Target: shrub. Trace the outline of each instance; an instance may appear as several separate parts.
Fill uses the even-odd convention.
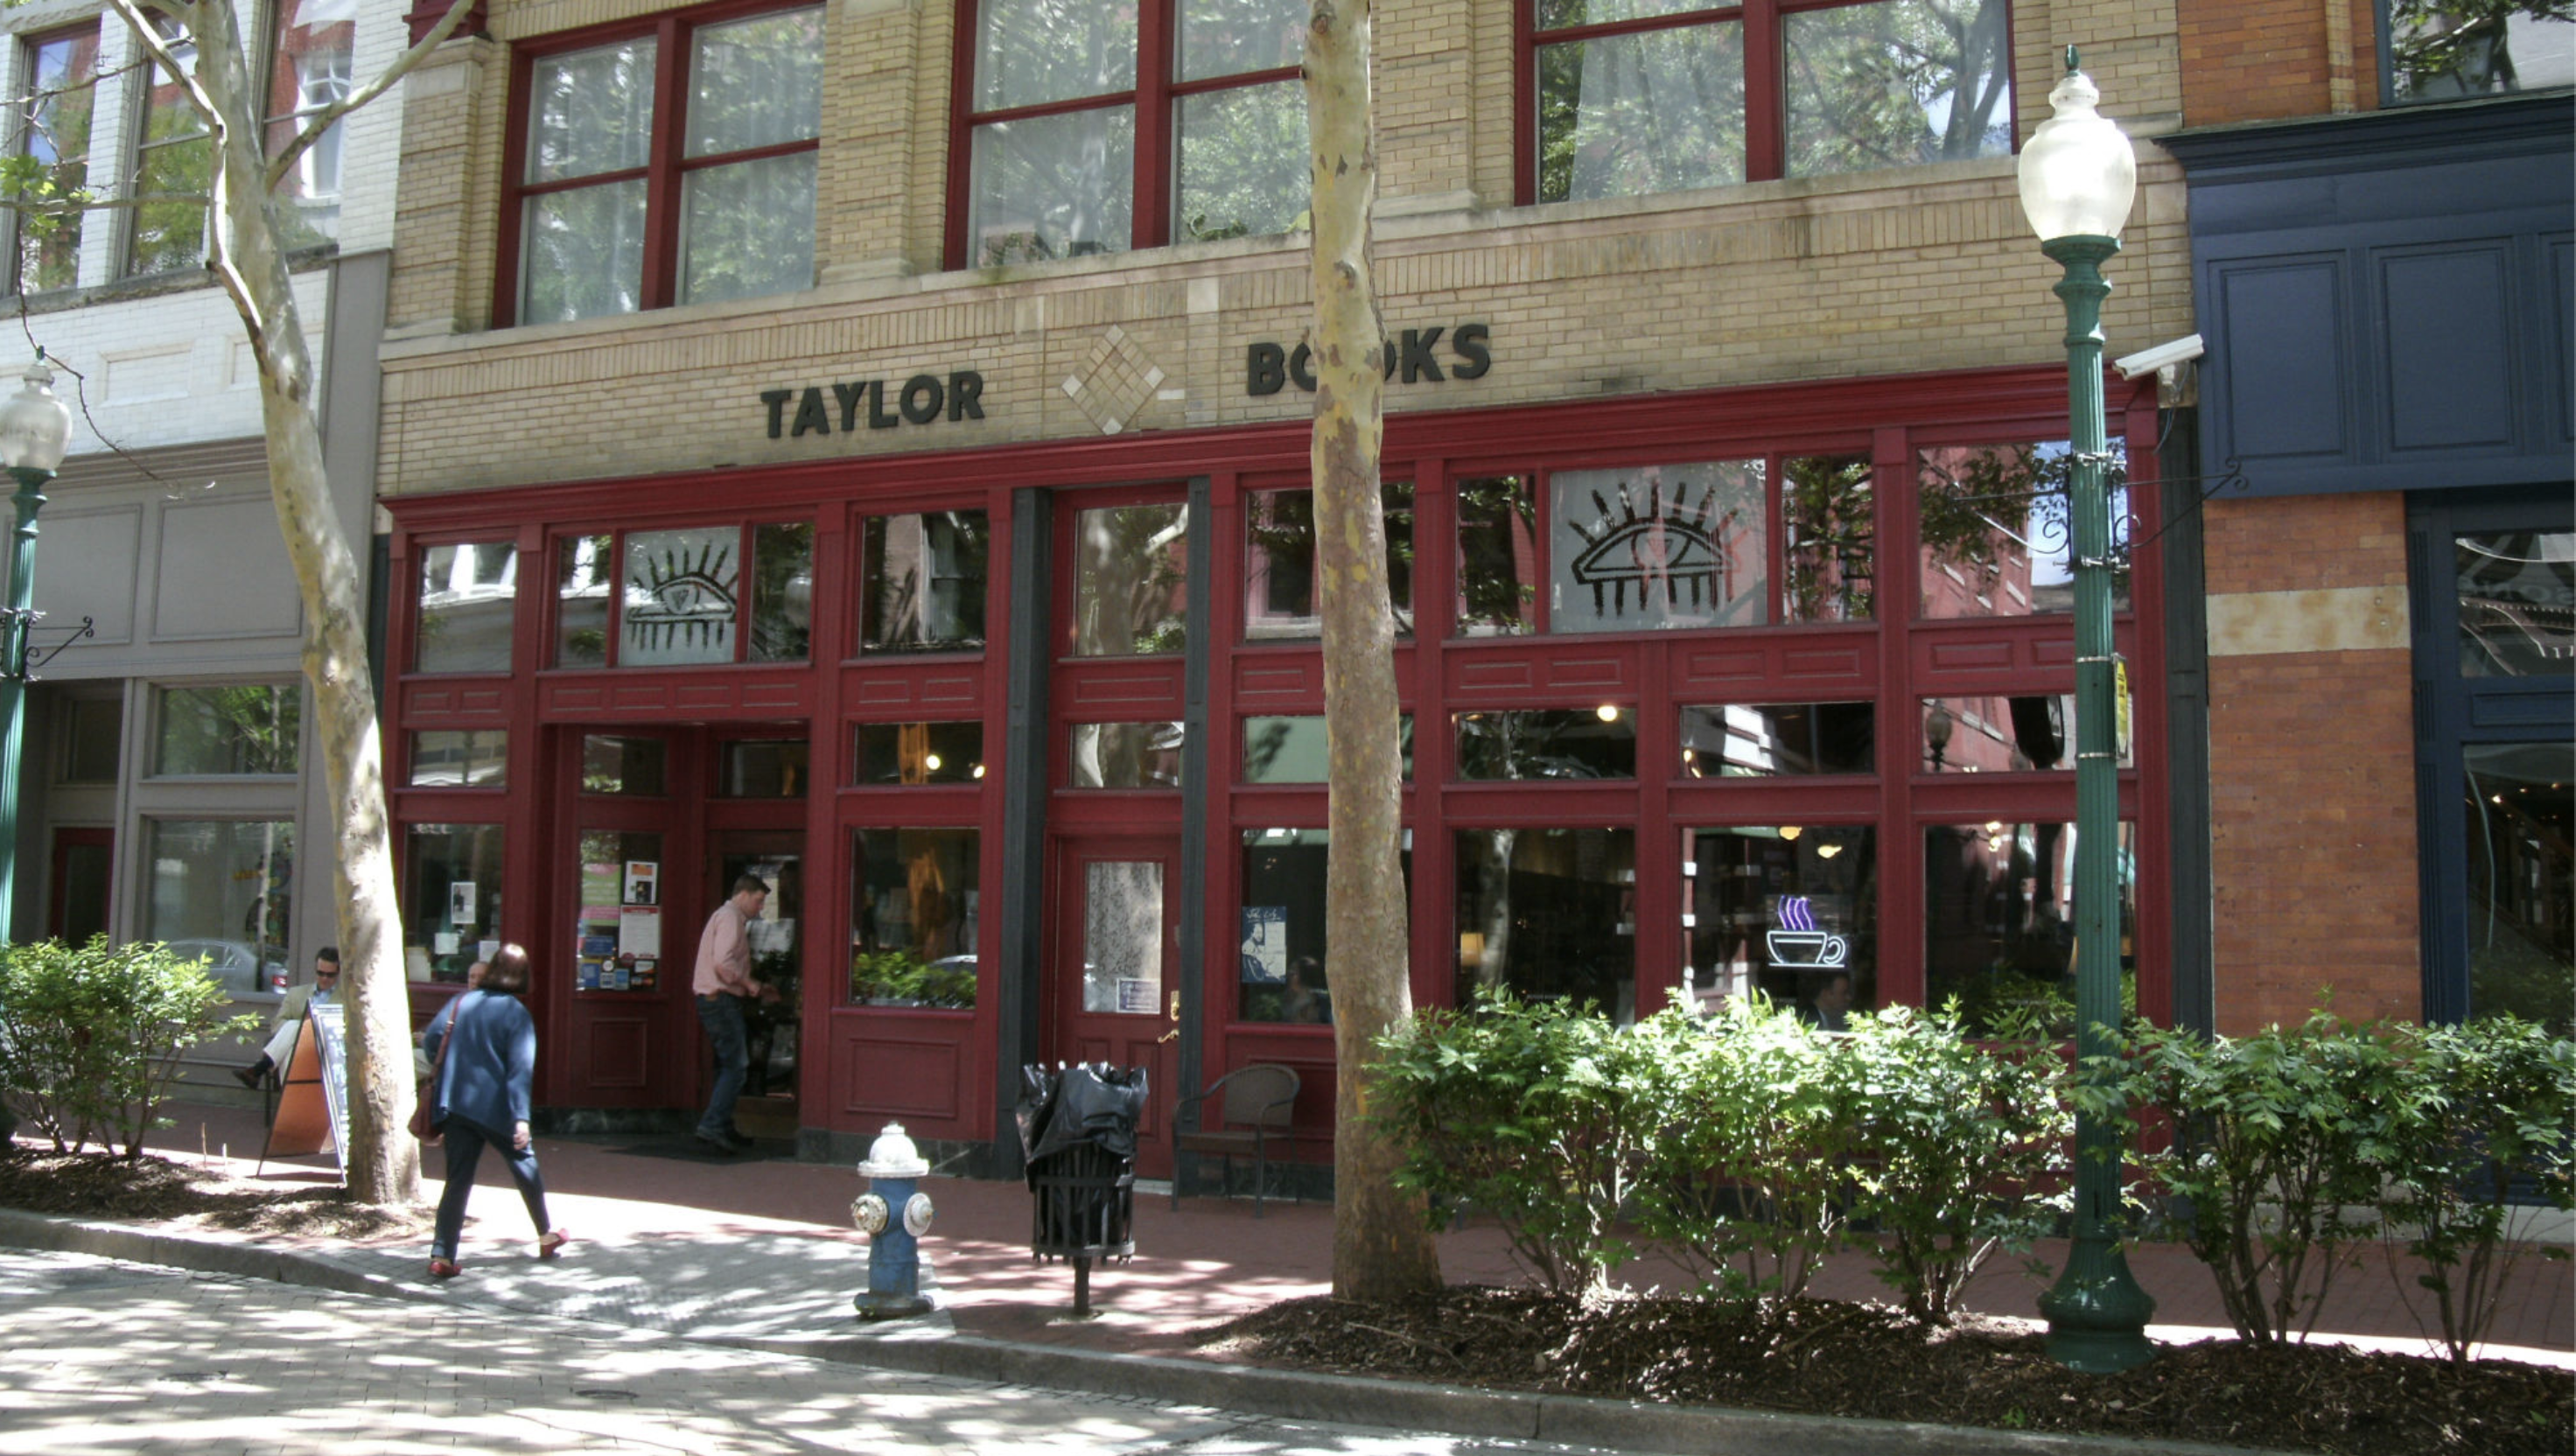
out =
[[[1655,1141],[1638,1186],[1638,1225],[1724,1298],[1798,1297],[1842,1234],[1844,1162],[1854,1145],[1849,1089],[1833,1039],[1759,996],[1733,998],[1707,1028],[1677,1014],[1657,1041],[1672,1088],[1660,1101],[1670,1123]]]
[[[2150,1177],[2187,1203],[2186,1243],[2211,1271],[2238,1337],[2257,1343],[2279,1342],[2309,1334],[2335,1275],[2355,1261],[2350,1248],[2370,1227],[2357,1213],[2375,1201],[2399,1089],[2390,1032],[2378,1026],[2349,1024],[2322,1011],[2294,1030],[2272,1026],[2253,1036],[2206,1038],[2187,1030],[2134,1027],[2122,1037],[2123,1092],[2132,1115],[2157,1110],[2172,1122],[2171,1142],[2138,1154]]]
[[[101,936],[76,949],[52,940],[0,949],[0,1091],[25,1113],[29,1124],[59,1151],[73,1151],[92,1139],[129,1160],[139,1158],[146,1131],[162,1122],[156,1116],[184,1051],[209,1039],[254,1028],[257,1016],[222,1017],[227,997],[199,960],[180,960],[157,942],[111,948]]]
[[[2516,1016],[2497,1016],[2463,1024],[2410,1030],[2396,1048],[2403,1069],[2385,1158],[2391,1187],[2384,1206],[2392,1233],[2404,1236],[2406,1249],[2429,1267],[2413,1281],[2431,1294],[2440,1332],[2436,1340],[2454,1362],[2464,1362],[2494,1324],[2497,1296],[2523,1255],[2512,1236],[2521,1231],[2509,1190],[2525,1191],[2550,1208],[2571,1207],[2570,1117],[2576,1117],[2576,1045]],[[2566,1258],[2564,1249],[2550,1248],[2544,1256]]]
[[[1562,1292],[1598,1286],[1631,1250],[1611,1230],[1663,1120],[1658,1033],[1617,1029],[1594,1011],[1551,1002],[1528,1004],[1488,991],[1465,1011],[1426,1010],[1411,1027],[1383,1038],[1372,1094],[1372,1114],[1407,1150],[1396,1181],[1425,1195],[1435,1220],[1460,1204],[1474,1205],[1497,1218],[1516,1260],[1548,1289]]]
[[[2053,1227],[2066,1202],[2062,1181],[2072,1123],[2062,1060],[2054,1041],[1970,1042],[1955,1005],[1930,1016],[1902,1006],[1852,1018],[1850,1035],[1835,1048],[1855,1142],[1849,1181],[1850,1215],[1882,1235],[1873,1249],[1878,1277],[1894,1289],[1909,1315],[1946,1325],[1966,1282],[1999,1250],[2026,1251]]]

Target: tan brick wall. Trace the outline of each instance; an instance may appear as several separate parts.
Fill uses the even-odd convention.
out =
[[[1063,390],[1113,325],[1165,379],[1122,428],[1174,428],[1293,418],[1308,406],[1301,392],[1247,398],[1242,352],[1255,339],[1294,343],[1306,326],[1306,254],[1296,241],[1244,240],[1001,270],[943,274],[955,6],[948,0],[832,0],[814,292],[476,336],[489,323],[507,107],[507,47],[486,42],[451,45],[410,104],[387,375],[382,487],[387,494],[607,476],[727,460],[746,464],[1098,435],[1097,406]],[[1395,387],[1392,409],[1457,408],[1765,382],[2048,362],[2059,355],[2055,275],[2023,225],[2008,157],[1855,177],[1775,182],[1668,197],[1512,208],[1512,7],[1497,0],[1385,0],[1378,32],[1384,211],[1377,254],[1390,329],[1487,322],[1497,363],[1481,381]],[[2181,109],[2172,2],[2034,1],[2015,7],[2017,110],[2025,134],[2043,118],[2064,42],[2079,42],[2116,115],[2150,136]],[[970,366],[988,375],[983,421],[770,442],[760,390]],[[2141,192],[2105,324],[2115,354],[2190,332],[2193,316],[2179,169],[2146,147]],[[512,41],[672,9],[657,0],[494,0],[494,35]],[[525,433],[496,451],[490,430],[524,419]]]
[[[483,327],[488,322],[498,205],[500,132],[486,123],[504,112],[508,79],[507,50],[490,40],[451,40],[406,78],[401,179],[396,214],[396,257],[390,283],[388,318],[392,326],[454,333]]]
[[[2178,0],[2185,118],[2190,125],[2201,126],[2325,114],[2374,107],[2377,103],[2376,8],[2371,0]]]
[[[1153,266],[1120,257],[1003,271],[1010,284],[959,286],[960,275],[477,336],[397,341],[386,352],[384,493],[620,475],[726,460],[751,464],[1097,435],[1098,427],[1061,388],[1107,328],[1119,326],[1167,377],[1170,392],[1124,428],[1172,428],[1298,418],[1310,404],[1298,391],[1251,399],[1243,391],[1243,349],[1254,340],[1297,341],[1307,323],[1305,252],[1273,241],[1199,247],[1188,264]],[[1792,380],[2051,362],[2063,331],[2052,266],[2027,238],[2006,159],[1933,169],[1944,181],[1758,184],[1703,207],[1591,204],[1589,216],[1542,224],[1437,229],[1380,243],[1378,273],[1390,329],[1480,321],[1491,326],[1495,366],[1482,380],[1394,386],[1392,409],[1459,408]],[[985,421],[768,441],[760,389],[967,367],[986,373]],[[2116,351],[2189,332],[2187,253],[2171,197],[2180,183],[2163,164],[2150,170],[2152,202],[2117,263],[2106,328]],[[529,429],[496,451],[492,433],[525,415]]]
[[[2323,985],[2333,987],[2333,1007],[2345,1015],[2421,1017],[2421,992],[2411,656],[2404,648],[2213,654],[2210,666],[2210,734],[2216,982],[2219,1030],[2236,1033],[2305,1016]],[[2213,503],[2206,510],[2207,580],[2213,602],[2261,593],[2382,590],[2402,605],[2407,577],[2403,496],[2381,493]]]

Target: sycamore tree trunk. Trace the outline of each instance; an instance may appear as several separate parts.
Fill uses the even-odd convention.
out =
[[[1312,153],[1312,259],[1316,393],[1311,461],[1329,758],[1327,930],[1338,1064],[1334,1293],[1344,1299],[1381,1299],[1439,1287],[1437,1255],[1421,1202],[1392,1181],[1401,1152],[1368,1117],[1375,1037],[1410,1021],[1409,956],[1401,835],[1399,712],[1392,654],[1395,637],[1380,486],[1384,334],[1371,265],[1371,215],[1375,197],[1370,0],[1311,0],[1304,79]]]
[[[348,1011],[349,1191],[361,1203],[413,1203],[419,1196],[419,1148],[406,1129],[414,1100],[408,1003],[359,566],[334,508],[322,456],[314,372],[271,204],[273,176],[293,158],[267,156],[259,113],[264,97],[245,60],[239,14],[224,0],[179,5],[156,0],[109,0],[143,50],[186,87],[189,101],[207,123],[214,151],[208,264],[241,315],[259,369],[272,498],[300,591],[304,618],[303,666],[313,694],[334,834],[329,848]],[[375,98],[457,28],[471,4],[460,0],[435,30],[380,76],[348,96],[309,132]],[[191,79],[173,61],[145,14],[145,9],[180,21],[197,43],[198,60]]]

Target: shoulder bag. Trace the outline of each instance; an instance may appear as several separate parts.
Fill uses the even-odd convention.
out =
[[[451,1011],[447,1033],[442,1037],[430,1076],[418,1084],[414,1109],[408,1124],[409,1131],[425,1147],[440,1145],[443,1139],[443,1129],[430,1122],[433,1100],[446,1055],[457,1033],[461,1010],[462,992],[456,1011]]]

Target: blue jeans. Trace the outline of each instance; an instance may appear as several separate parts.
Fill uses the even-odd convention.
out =
[[[696,998],[699,1017],[715,1056],[715,1076],[706,1110],[698,1125],[698,1132],[723,1136],[732,1133],[735,1107],[746,1078],[748,1065],[746,1029],[741,997],[720,993]]]
[[[463,1218],[481,1153],[488,1142],[502,1153],[540,1238],[551,1230],[544,1198],[544,1188],[533,1146],[525,1150],[513,1149],[510,1135],[498,1133],[452,1114],[441,1127],[448,1170],[437,1216],[430,1257],[451,1260],[456,1257]]]

